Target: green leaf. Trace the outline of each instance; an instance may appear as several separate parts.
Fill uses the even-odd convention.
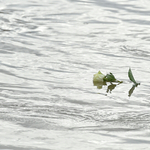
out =
[[[134,78],[132,72],[130,68],[129,67],[128,76],[129,78],[136,86],[140,84],[141,83],[137,83]]]
[[[104,81],[109,82],[115,82],[116,80],[116,79],[112,73],[109,73],[111,74],[107,74],[104,78]]]

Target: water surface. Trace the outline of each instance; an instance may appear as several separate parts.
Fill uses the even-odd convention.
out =
[[[150,17],[150,9],[148,0],[123,0],[75,0],[45,0],[39,1],[31,0],[23,1],[15,0],[13,1],[7,0],[5,1],[0,1],[0,67],[0,133],[1,138],[0,145],[0,149],[23,150],[60,150],[64,149],[74,150],[78,149],[85,150],[136,150],[149,149],[150,139],[150,92],[149,94],[150,59],[149,44],[150,40],[149,31]],[[99,70],[105,74],[112,72],[116,78],[124,82],[119,85],[111,85],[109,82],[100,89],[93,85],[92,78]],[[137,87],[132,89],[133,84],[130,82],[127,73],[130,66],[136,80],[142,84]]]

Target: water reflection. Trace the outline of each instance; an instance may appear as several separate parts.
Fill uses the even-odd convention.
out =
[[[102,89],[102,88],[104,85],[107,86],[107,90],[106,91],[107,93],[111,93],[112,91],[113,90],[114,90],[116,86],[120,84],[120,83],[115,84],[111,82],[110,81],[110,85],[108,85],[108,87],[106,82],[98,83],[94,83],[93,81],[94,86],[97,86],[98,89]]]
[[[131,88],[128,93],[130,94],[128,96],[130,97],[133,93],[135,89],[135,87],[139,86],[134,84]]]
[[[102,89],[102,87],[103,85],[107,85],[106,82],[102,82],[98,83],[93,82],[93,85],[98,87],[96,88],[98,89]]]
[[[119,84],[113,84],[111,83],[107,88],[107,92],[106,90],[107,94],[109,91],[111,93],[112,90],[116,88],[115,87]]]
[[[115,84],[111,82],[110,82],[109,86],[106,82],[98,83],[94,83],[93,81],[93,85],[98,87],[96,88],[98,89],[102,89],[103,86],[107,86],[107,90],[106,91],[107,93],[111,93],[112,91],[113,90],[114,90],[117,85],[122,84],[120,83]],[[129,91],[128,94],[129,97],[132,95],[135,89],[135,87],[139,86],[134,84]]]

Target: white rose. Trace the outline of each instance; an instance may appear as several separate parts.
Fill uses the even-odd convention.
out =
[[[98,73],[94,74],[93,78],[93,82],[96,83],[102,83],[103,82],[103,78],[106,76],[99,71]]]

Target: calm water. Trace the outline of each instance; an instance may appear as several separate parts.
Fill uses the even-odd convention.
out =
[[[0,138],[0,149],[8,150],[148,150],[150,146],[150,76],[150,12],[150,0],[45,0],[28,0],[24,1],[16,0],[1,0],[0,3]],[[93,75],[100,70],[105,74],[112,72],[116,78],[124,82],[119,85],[112,85],[108,84],[99,89],[99,86],[94,86],[92,81]],[[135,79],[142,84],[134,89],[129,79],[127,73],[131,66]]]

